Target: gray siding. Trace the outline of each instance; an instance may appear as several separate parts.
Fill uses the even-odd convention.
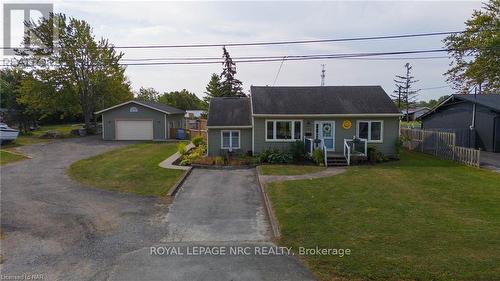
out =
[[[399,135],[399,117],[383,117],[355,118],[347,117],[345,118],[275,118],[281,120],[303,120],[303,134],[310,138],[314,138],[314,121],[335,121],[335,152],[343,152],[343,143],[344,139],[351,139],[356,133],[357,120],[379,120],[383,121],[383,143],[369,143],[386,155],[395,155],[395,145]],[[265,134],[266,130],[265,125],[265,120],[271,120],[274,118],[262,118],[254,118],[254,134],[255,140],[254,144],[255,154],[257,154],[268,148],[284,150],[289,149],[291,142],[274,142],[265,140]],[[350,120],[353,124],[350,129],[346,129],[342,128],[342,122],[345,120]]]
[[[125,104],[125,105],[118,107],[102,113],[103,131],[103,140],[115,140],[115,120],[153,120],[154,140],[165,140],[165,114],[161,112],[136,104]],[[130,112],[130,107],[136,107],[138,110],[138,112]]]
[[[212,129],[208,129],[208,156],[220,156],[224,154],[227,150],[221,149],[221,131],[226,129]],[[240,129],[227,129],[228,130],[240,130],[240,149],[234,151],[237,153],[246,154],[247,152],[252,150],[252,128],[242,128]]]
[[[469,102],[462,102],[453,104],[440,108],[440,110],[429,115],[422,120],[422,129],[434,129],[455,130],[460,133],[469,130],[472,123],[473,108],[473,104]],[[494,151],[495,137],[494,131],[495,123],[495,118],[498,114],[483,106],[477,104],[476,109],[476,118],[475,125],[476,137],[471,139],[469,144],[473,147],[480,148],[489,151]],[[461,145],[466,145],[463,142]]]

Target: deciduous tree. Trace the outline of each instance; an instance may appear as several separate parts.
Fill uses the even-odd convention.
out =
[[[475,10],[471,18],[465,22],[466,26],[466,30],[462,33],[453,34],[447,37],[444,42],[453,61],[450,65],[451,67],[445,74],[449,83],[460,93],[469,93],[472,87],[476,87],[480,92],[489,93],[500,93],[500,0],[492,0],[484,4],[483,10]]]

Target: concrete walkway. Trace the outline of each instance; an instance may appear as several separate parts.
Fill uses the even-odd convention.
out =
[[[165,160],[160,163],[159,162],[159,166],[163,168],[170,169],[187,170],[191,168],[188,166],[184,166],[174,165],[173,163],[182,156],[178,153],[180,152],[176,152]],[[190,143],[186,146],[186,150],[188,151],[195,147],[192,143]]]
[[[326,177],[334,176],[345,172],[347,168],[343,167],[330,167],[320,172],[307,174],[297,175],[291,175],[287,176],[283,175],[262,175],[259,168],[259,181],[263,184],[273,182],[288,181],[293,180],[312,179]]]

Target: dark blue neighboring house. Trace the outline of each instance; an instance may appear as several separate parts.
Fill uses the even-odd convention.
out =
[[[500,152],[500,94],[490,94],[486,95],[452,95],[425,114],[419,118],[422,122],[422,129],[429,130],[435,130],[455,132],[457,145],[479,149],[492,152]]]

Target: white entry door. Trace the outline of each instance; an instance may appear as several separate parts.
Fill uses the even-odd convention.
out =
[[[153,120],[116,120],[115,129],[115,140],[153,140]]]
[[[322,142],[325,146],[327,151],[334,151],[335,149],[335,122],[333,121],[316,121],[315,124],[315,130],[316,138],[322,140]]]

